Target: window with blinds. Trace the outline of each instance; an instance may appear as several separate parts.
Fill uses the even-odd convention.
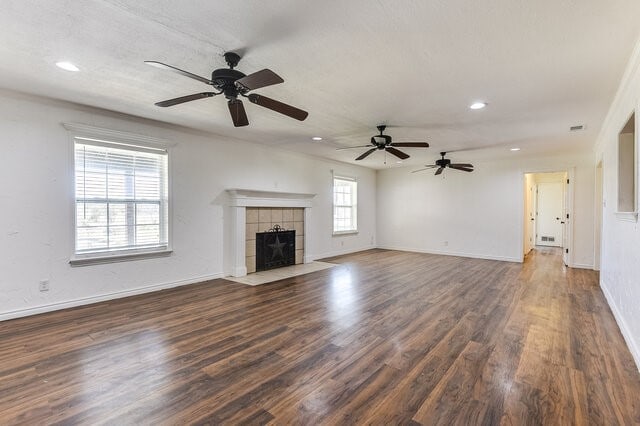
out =
[[[333,202],[334,206],[333,221],[333,230],[334,234],[356,232],[357,230],[357,183],[354,179],[338,177],[334,177],[333,182]]]
[[[168,156],[166,150],[78,138],[75,141],[75,255],[96,254],[113,254],[117,252],[140,252],[161,250],[168,247]]]

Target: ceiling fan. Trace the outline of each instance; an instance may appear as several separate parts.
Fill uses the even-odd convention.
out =
[[[381,134],[372,136],[370,144],[368,145],[357,146],[353,147],[339,148],[336,150],[341,150],[365,148],[371,148],[355,159],[357,161],[362,160],[377,150],[383,150],[390,153],[403,160],[409,158],[409,155],[395,148],[398,147],[403,147],[426,148],[430,145],[426,142],[392,142],[392,137],[388,135],[384,135],[383,133],[386,128],[386,125],[378,125],[377,128]]]
[[[426,165],[425,168],[413,171],[412,173],[414,173],[438,167],[434,175],[438,175],[443,172],[445,168],[449,168],[463,171],[468,172],[472,172],[474,165],[467,163],[451,163],[451,160],[444,158],[447,152],[439,152],[442,158],[436,161],[434,165]]]
[[[253,90],[285,82],[282,78],[268,68],[248,75],[234,69],[237,65],[241,58],[236,52],[226,52],[224,56],[229,68],[222,68],[214,70],[210,80],[167,64],[155,61],[145,61],[146,64],[159,68],[166,69],[214,87],[218,92],[203,92],[154,103],[160,107],[168,107],[187,102],[223,94],[226,98],[233,123],[235,127],[247,126],[249,122],[242,102],[237,96],[247,97],[253,103],[301,121],[307,118],[308,112],[256,93],[247,93]]]

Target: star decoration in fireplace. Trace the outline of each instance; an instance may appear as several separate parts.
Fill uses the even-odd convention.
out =
[[[276,236],[276,241],[272,244],[268,244],[268,245],[273,251],[271,260],[273,260],[279,257],[284,257],[283,248],[286,244],[281,242],[280,241],[278,236]]]

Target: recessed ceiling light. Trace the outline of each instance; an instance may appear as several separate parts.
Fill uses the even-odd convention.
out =
[[[320,141],[324,138],[317,136],[315,136],[311,138],[313,141]]]
[[[476,110],[481,109],[487,106],[487,103],[483,102],[475,102],[468,107],[471,109]]]
[[[400,161],[396,161],[397,164],[401,164],[404,162]]]
[[[520,148],[510,148],[510,150],[515,152],[516,151],[520,151]]]
[[[69,62],[63,61],[59,62],[57,62],[56,65],[57,66],[62,69],[68,71],[76,72],[79,71],[79,68],[73,64]]]

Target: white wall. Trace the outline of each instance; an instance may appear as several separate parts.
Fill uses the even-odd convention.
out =
[[[634,52],[599,136],[596,146],[596,157],[598,161],[602,160],[603,170],[603,200],[600,275],[601,285],[627,343],[640,370],[640,232],[637,221],[616,214],[618,164],[617,151],[618,135],[628,119],[634,111],[640,111],[640,42]],[[636,163],[638,165],[638,152],[636,139]],[[638,197],[638,185],[636,185],[636,197]]]
[[[224,216],[225,188],[240,188],[317,194],[311,213],[311,246],[308,254],[316,258],[375,247],[376,175],[372,170],[278,150],[255,144],[200,134],[147,120],[9,92],[0,92],[0,129],[2,151],[0,157],[0,224],[0,319],[8,318],[112,297],[153,290],[161,287],[200,281],[223,275],[225,246],[224,230],[228,223]],[[71,143],[62,122],[79,123],[166,139],[177,144],[171,152],[173,228],[173,255],[169,257],[90,266],[70,267],[68,261],[73,248],[72,213],[72,168]],[[357,176],[359,184],[359,234],[332,238],[332,168],[338,173]],[[49,279],[51,290],[45,293],[38,292],[38,282]]]
[[[511,159],[489,162],[474,162],[475,170],[471,174],[448,169],[440,176],[434,176],[433,171],[414,173],[408,168],[396,168],[378,172],[378,219],[377,229],[378,247],[512,261],[522,261],[524,241],[524,173],[562,171],[575,167],[574,192],[575,210],[572,214],[574,225],[572,266],[589,268],[593,266],[593,192],[594,179],[593,157],[590,153],[531,159],[522,158],[518,152]]]

